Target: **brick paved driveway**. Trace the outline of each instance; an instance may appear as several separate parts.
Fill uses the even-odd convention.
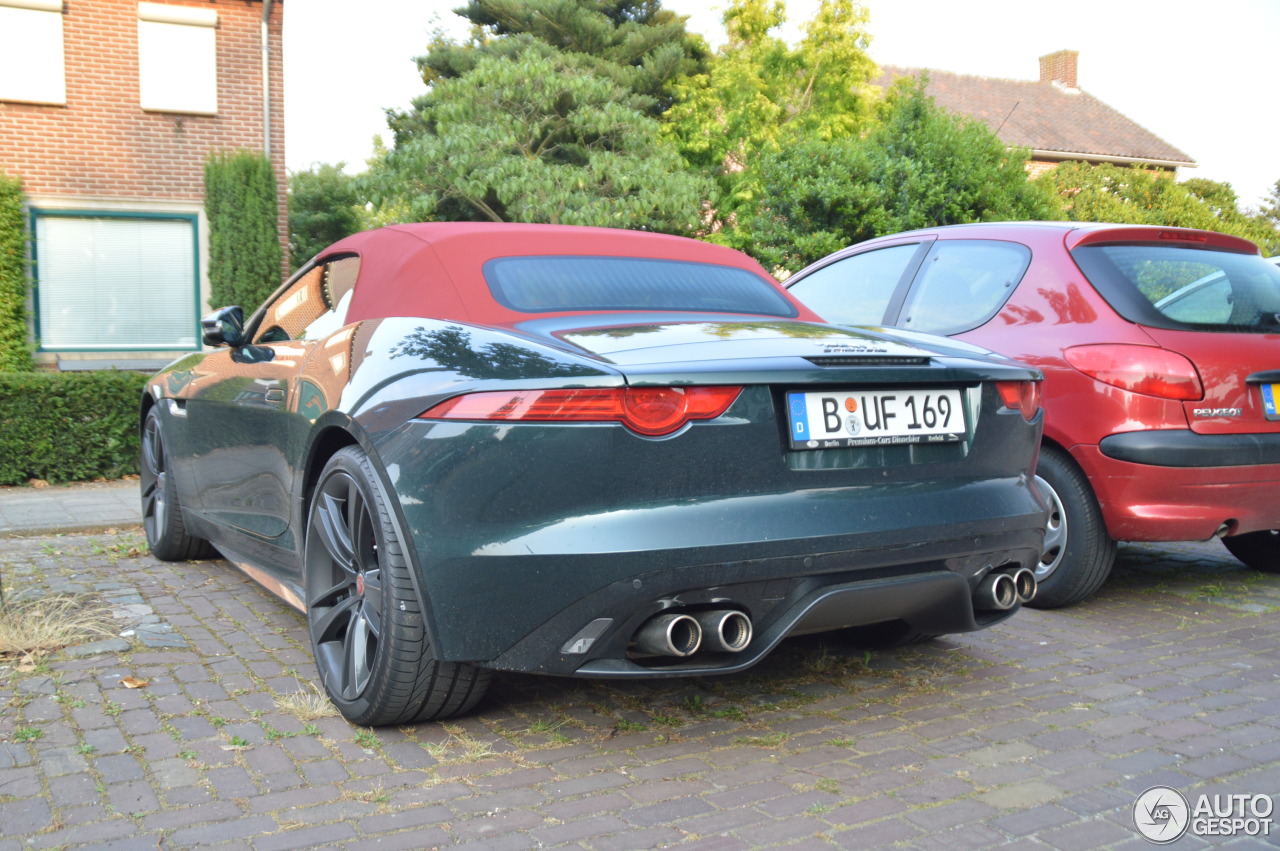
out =
[[[1000,627],[915,648],[869,654],[810,638],[792,641],[751,673],[717,679],[624,685],[503,675],[478,713],[453,722],[370,732],[333,717],[310,718],[287,699],[309,691],[313,674],[303,619],[220,561],[171,565],[132,553],[142,542],[137,531],[78,538],[28,538],[3,542],[0,566],[7,589],[96,590],[113,608],[128,635],[120,644],[81,648],[36,666],[0,661],[0,851],[34,848],[422,848],[431,846],[625,848],[874,847],[1146,847],[1129,820],[1136,794],[1159,783],[1191,793],[1280,793],[1280,578],[1245,571],[1214,544],[1122,548],[1116,579],[1095,600],[1064,612],[1026,612]],[[1176,847],[1201,847],[1206,843],[1188,836]],[[127,689],[125,676],[148,684]]]

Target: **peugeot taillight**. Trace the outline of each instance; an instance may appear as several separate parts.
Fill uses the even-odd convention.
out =
[[[996,390],[1005,408],[1019,411],[1025,420],[1029,422],[1034,419],[1041,407],[1040,381],[1021,380],[1023,381],[995,381]]]
[[[1200,377],[1193,363],[1181,354],[1160,347],[1128,344],[1096,344],[1073,347],[1065,350],[1064,357],[1070,365],[1079,371],[1103,383],[1136,393],[1174,400],[1198,400],[1204,396]]]
[[[466,394],[450,398],[419,415],[423,419],[526,422],[619,422],[636,433],[648,436],[659,436],[673,433],[690,421],[715,418],[723,414],[742,391],[741,386],[712,386],[708,387],[636,387],[490,391]]]

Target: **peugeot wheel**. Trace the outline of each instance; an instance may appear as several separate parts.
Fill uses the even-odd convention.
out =
[[[1050,504],[1040,562],[1035,568],[1038,589],[1034,598],[1025,605],[1035,608],[1058,608],[1074,604],[1093,594],[1109,576],[1115,557],[1115,543],[1107,533],[1099,508],[1086,478],[1076,465],[1060,450],[1045,445],[1041,451],[1036,478],[1037,485]]]

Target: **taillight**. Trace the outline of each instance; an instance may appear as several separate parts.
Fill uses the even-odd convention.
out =
[[[1065,350],[1064,357],[1071,366],[1083,373],[1103,383],[1136,393],[1174,400],[1197,400],[1202,398],[1203,390],[1199,374],[1191,361],[1182,355],[1160,347],[1124,344],[1100,344],[1073,347]]]
[[[691,420],[711,419],[723,414],[742,391],[740,386],[714,386],[710,387],[637,387],[494,391],[472,393],[450,398],[418,416],[424,419],[530,422],[618,422],[635,432],[648,436],[659,436],[675,432]]]
[[[1040,381],[996,381],[995,386],[1002,403],[1006,408],[1019,411],[1025,420],[1029,422],[1035,418],[1041,407]]]

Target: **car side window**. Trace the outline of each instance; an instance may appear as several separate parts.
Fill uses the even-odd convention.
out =
[[[321,338],[344,326],[359,267],[359,256],[346,256],[316,266],[299,278],[278,298],[267,307],[256,342],[261,343]]]
[[[943,335],[959,333],[979,326],[995,315],[1008,299],[1025,272],[1031,257],[1029,249],[1020,244],[990,240],[938,240],[924,261],[900,314],[898,326],[924,332]]]
[[[882,325],[892,296],[920,247],[918,243],[891,246],[854,255],[816,270],[789,287],[790,293],[828,322],[845,325]]]

